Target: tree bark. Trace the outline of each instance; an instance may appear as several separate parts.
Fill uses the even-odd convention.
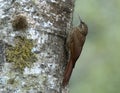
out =
[[[74,4],[74,0],[0,0],[0,55],[0,93],[68,93],[68,88],[63,88],[61,85],[62,80],[65,67],[65,65],[67,62],[67,56],[65,50],[66,32],[69,31],[72,26],[72,21]]]

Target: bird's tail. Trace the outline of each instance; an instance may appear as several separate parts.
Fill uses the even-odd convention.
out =
[[[73,64],[72,60],[70,60],[67,65],[65,69],[64,76],[63,80],[62,85],[65,86],[67,85],[71,76],[73,69]]]

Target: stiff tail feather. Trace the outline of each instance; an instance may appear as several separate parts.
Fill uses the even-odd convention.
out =
[[[73,64],[72,60],[70,60],[67,65],[65,71],[63,80],[62,85],[65,86],[67,85],[70,79],[73,69]]]

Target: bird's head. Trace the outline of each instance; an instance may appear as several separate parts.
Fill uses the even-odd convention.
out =
[[[86,24],[84,24],[86,23],[82,21],[80,17],[79,15],[80,25],[79,25],[81,33],[85,36],[86,36],[88,32],[88,28]]]

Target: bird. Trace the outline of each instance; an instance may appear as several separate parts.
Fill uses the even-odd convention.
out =
[[[62,84],[64,86],[66,86],[69,82],[73,69],[75,66],[77,60],[81,54],[83,48],[84,42],[85,44],[86,37],[88,33],[88,28],[86,23],[81,20],[80,15],[79,17],[80,23],[77,27],[73,27],[72,29],[68,34],[66,44],[67,49],[69,56],[68,60],[69,59],[64,72]]]

